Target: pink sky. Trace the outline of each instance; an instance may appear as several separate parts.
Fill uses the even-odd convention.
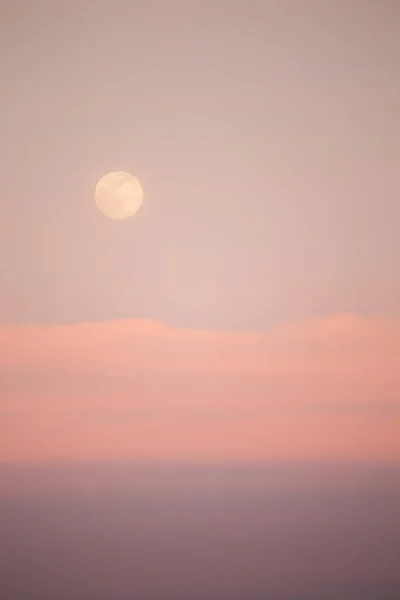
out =
[[[400,456],[400,254],[399,3],[391,0],[379,2],[230,0],[66,1],[39,3],[17,0],[0,4],[1,130],[0,309],[0,460],[158,459],[163,460],[398,460]],[[144,204],[134,217],[123,222],[109,220],[97,210],[93,195],[96,183],[105,174],[116,169],[134,174],[144,187]]]
[[[117,460],[121,459],[210,461],[311,460],[400,460],[400,321],[343,314],[327,318],[296,322],[258,333],[199,331],[172,328],[154,321],[129,320],[57,326],[32,325],[18,326],[3,325],[0,330],[0,363],[2,387],[0,461],[5,462],[23,460]]]

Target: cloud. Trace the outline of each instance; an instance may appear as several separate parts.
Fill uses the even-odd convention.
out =
[[[0,326],[0,416],[1,424],[0,460],[54,458],[106,458],[209,459],[342,458],[396,459],[400,457],[400,388],[400,321],[343,315],[288,324],[267,332],[255,333],[185,330],[170,327],[154,321],[133,320],[67,325]]]
[[[30,325],[1,327],[0,347],[1,367],[23,369],[36,372],[50,367],[65,372],[93,372],[120,375],[134,370],[170,373],[240,373],[244,374],[309,373],[361,374],[374,373],[392,372],[400,356],[400,321],[362,318],[350,315],[339,315],[334,317],[289,324],[268,332],[254,333],[186,330],[169,327],[159,322],[144,320],[125,320],[102,323],[81,323],[73,325],[53,326]]]

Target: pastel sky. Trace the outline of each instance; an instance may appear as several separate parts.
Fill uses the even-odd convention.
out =
[[[400,4],[393,0],[380,2],[231,0],[59,1],[45,3],[18,0],[0,3],[0,157],[2,214],[0,230],[0,461],[141,459],[206,461],[290,460],[400,460],[400,35]],[[143,185],[146,201],[136,216],[122,223],[107,219],[96,209],[93,193],[98,178],[113,169],[133,173]]]
[[[281,326],[268,333],[235,333],[171,328],[158,322],[137,320],[53,326],[46,325],[3,326],[1,330],[1,458],[6,461],[31,459],[78,460],[116,459],[221,461],[300,460],[400,460],[400,320],[365,319],[349,315],[339,315],[330,319],[320,319]]]

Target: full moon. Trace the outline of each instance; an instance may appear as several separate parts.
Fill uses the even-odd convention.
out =
[[[112,219],[125,219],[134,215],[139,209],[143,202],[143,190],[141,185],[135,177],[125,172],[118,171],[109,173],[102,177],[98,182],[95,189],[95,199],[97,207],[103,214]]]

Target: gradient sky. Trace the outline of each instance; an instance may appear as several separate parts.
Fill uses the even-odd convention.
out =
[[[47,4],[18,0],[2,2],[0,11],[1,137],[0,308],[0,461],[40,459],[147,458],[183,460],[340,459],[396,460],[400,459],[400,201],[400,7],[398,2],[204,1],[55,1]],[[145,203],[135,217],[125,222],[111,222],[97,211],[92,193],[99,177],[112,170],[125,170],[137,176],[145,190]]]

